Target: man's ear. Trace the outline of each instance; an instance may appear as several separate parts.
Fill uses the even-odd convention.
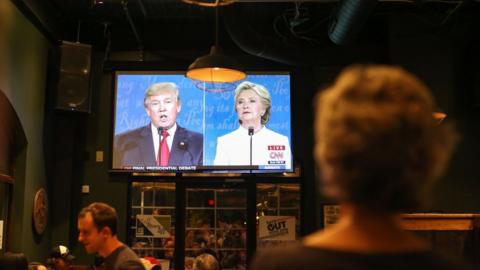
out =
[[[177,112],[178,114],[181,110],[181,105],[179,102],[177,105]]]
[[[112,236],[112,232],[110,227],[106,226],[104,227],[100,230],[100,233],[104,236]]]
[[[146,113],[150,118],[150,112],[148,108],[146,107],[144,107]]]

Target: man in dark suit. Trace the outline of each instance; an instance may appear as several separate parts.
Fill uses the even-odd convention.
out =
[[[150,124],[115,136],[114,144],[113,163],[113,168],[119,168],[135,166],[159,166],[202,165],[203,161],[203,135],[199,133],[188,130],[178,125],[176,121],[177,116],[181,109],[181,104],[177,84],[166,82],[164,83],[157,83],[150,86],[145,93],[144,104],[146,112],[151,120]]]

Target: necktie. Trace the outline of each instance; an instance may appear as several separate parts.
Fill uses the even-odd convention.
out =
[[[169,135],[169,133],[165,130],[164,129],[161,133],[160,144],[159,151],[157,157],[157,165],[162,166],[166,166],[168,165],[169,157],[170,152],[168,147],[167,138]]]

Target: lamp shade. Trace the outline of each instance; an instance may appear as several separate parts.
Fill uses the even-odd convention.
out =
[[[228,83],[241,80],[245,78],[246,74],[237,62],[233,59],[228,57],[220,52],[220,48],[217,46],[212,46],[210,54],[197,58],[189,67],[186,76],[191,79],[199,81],[210,82]]]
[[[233,3],[237,0],[181,0],[184,2],[190,4],[192,4],[205,7],[215,7],[228,5]]]
[[[443,112],[437,111],[435,112],[433,112],[432,115],[433,117],[437,122],[439,125],[447,116],[447,114]]]

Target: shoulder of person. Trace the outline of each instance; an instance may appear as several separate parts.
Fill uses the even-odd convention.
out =
[[[145,132],[145,129],[150,127],[148,126],[143,126],[141,127],[125,131],[119,134],[115,135],[115,139],[119,140],[123,139],[127,139],[133,137],[137,137],[143,132]]]
[[[300,259],[305,256],[305,246],[298,242],[289,244],[283,245],[271,248],[266,248],[257,252],[252,263],[252,270],[262,270],[285,269],[294,269]]]
[[[186,130],[189,132],[189,136],[194,139],[201,140],[203,141],[203,134],[195,131],[190,130]]]
[[[145,270],[145,268],[140,259],[129,259],[131,260],[127,260],[120,265],[119,264],[118,270]]]
[[[266,134],[270,137],[281,139],[288,139],[288,137],[280,133],[279,133],[267,128],[265,128],[265,130]]]
[[[218,136],[217,139],[219,141],[225,140],[229,140],[229,139],[237,137],[241,135],[241,131],[238,129],[236,129],[221,136]]]
[[[134,250],[133,250],[128,246],[124,244],[121,247],[123,253],[129,254],[130,257],[135,259],[138,260],[139,260],[139,258],[137,254],[136,254]]]
[[[431,251],[428,256],[430,261],[432,265],[433,264],[431,269],[452,270],[471,270],[475,269],[471,265],[457,257],[455,257],[445,253],[437,251]]]
[[[203,140],[203,134],[198,132],[187,129],[182,127],[178,125],[177,126],[177,132],[182,132],[190,137],[194,139],[199,139]]]

